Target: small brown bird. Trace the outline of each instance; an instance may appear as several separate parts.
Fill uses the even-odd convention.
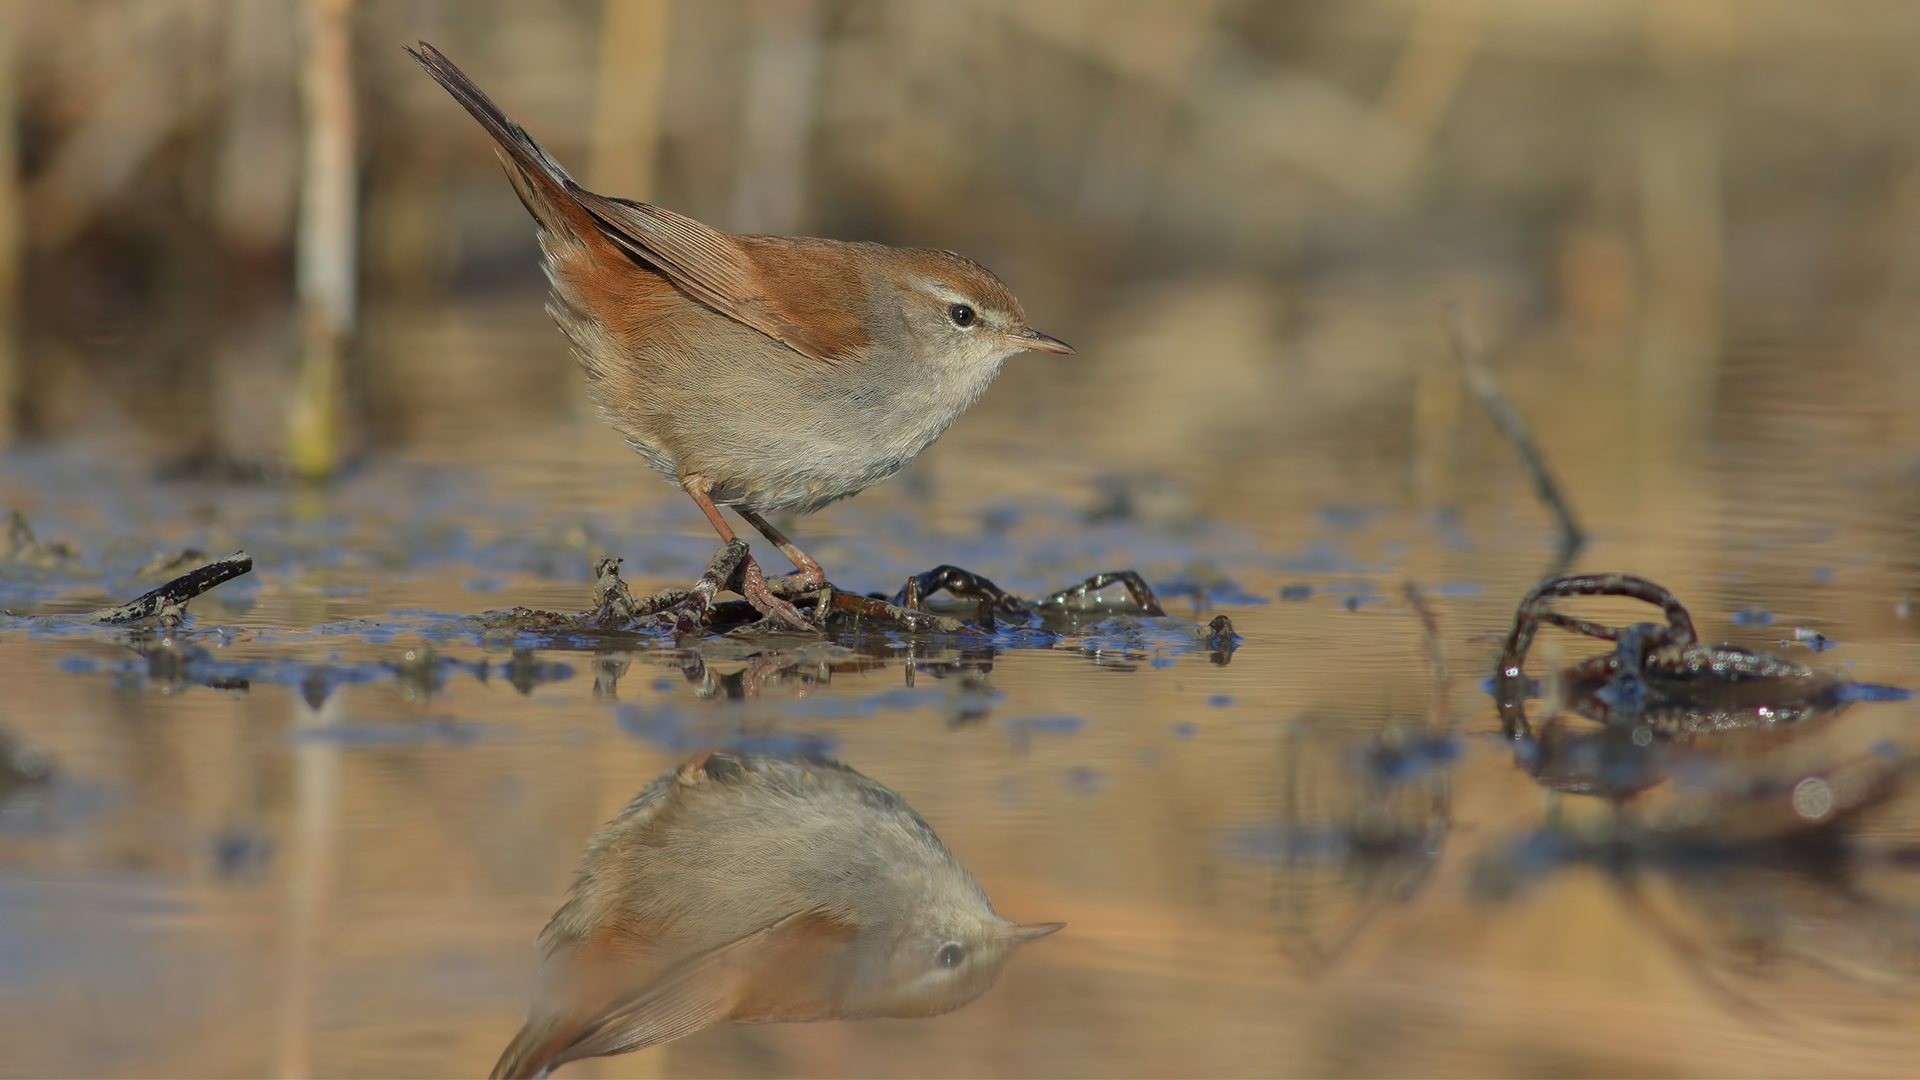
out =
[[[661,776],[588,842],[575,885],[539,938],[546,957],[529,1019],[493,1068],[495,1078],[541,1076],[567,1061],[639,1050],[718,1024],[932,1016],[958,1008],[988,990],[1018,945],[1061,929],[1062,923],[1013,924],[995,913],[982,889],[899,795],[840,763],[708,752]]]
[[[779,511],[810,512],[882,481],[915,460],[983,392],[1009,356],[1026,349],[1071,354],[1067,344],[1030,328],[1018,300],[990,270],[951,252],[809,238],[727,234],[662,208],[585,191],[441,52],[423,42],[411,54],[498,141],[509,178],[536,223],[554,299],[549,309],[572,343],[605,417],[650,464],[693,497],[724,542],[735,536],[717,508],[728,505],[791,558],[805,583],[824,583],[824,570],[763,517]],[[770,594],[758,564],[746,563],[746,597],[764,615],[801,628],[808,624],[792,605]]]

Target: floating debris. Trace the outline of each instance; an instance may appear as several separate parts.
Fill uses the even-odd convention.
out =
[[[220,584],[253,571],[253,560],[242,551],[199,567],[158,587],[124,604],[95,611],[87,617],[93,621],[110,624],[131,624],[151,619],[164,626],[178,626],[184,619],[187,603]]]
[[[1819,631],[1804,627],[1795,627],[1791,640],[1783,639],[1778,643],[1782,645],[1803,645],[1816,653],[1820,653],[1838,647],[1840,643],[1832,640]]]
[[[1851,683],[1841,674],[1812,670],[1784,658],[1733,645],[1700,643],[1689,613],[1669,591],[1650,581],[1620,573],[1557,578],[1535,587],[1521,603],[1503,647],[1494,678],[1494,691],[1509,738],[1524,738],[1532,733],[1524,713],[1529,691],[1522,667],[1539,625],[1616,643],[1613,651],[1576,663],[1558,674],[1565,705],[1577,714],[1605,723],[1649,727],[1663,737],[1747,727],[1767,727],[1794,722],[1847,703],[1840,688]],[[1663,609],[1666,624],[1644,623],[1618,629],[1550,611],[1552,600],[1580,596],[1614,596],[1640,600]]]
[[[1672,772],[1672,756],[1661,744],[1728,732],[1774,730],[1835,714],[1854,702],[1902,700],[1911,695],[1902,688],[1855,683],[1841,674],[1814,670],[1780,657],[1732,645],[1706,645],[1699,642],[1688,611],[1669,591],[1645,579],[1619,574],[1572,576],[1541,583],[1521,602],[1501,652],[1491,688],[1517,762],[1541,785],[1560,791],[1625,799],[1663,782]],[[1615,649],[1564,668],[1553,679],[1556,713],[1537,731],[1526,716],[1526,701],[1539,693],[1539,685],[1522,672],[1526,655],[1541,624],[1613,643]],[[1639,600],[1660,607],[1667,621],[1617,627],[1601,625],[1549,610],[1551,600],[1579,596],[1613,596]],[[1597,731],[1574,730],[1558,720],[1558,709],[1603,724]]]

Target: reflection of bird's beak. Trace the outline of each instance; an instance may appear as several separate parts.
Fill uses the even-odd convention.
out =
[[[1050,922],[1052,923],[1010,924],[999,930],[999,936],[1015,945],[1023,944],[1053,933],[1065,927],[1065,922]]]
[[[1062,354],[1072,354],[1076,351],[1063,341],[1027,327],[1018,333],[1006,335],[1008,341],[1024,349]]]

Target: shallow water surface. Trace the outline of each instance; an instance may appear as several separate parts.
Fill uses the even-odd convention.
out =
[[[1009,919],[1068,926],[1020,950],[989,994],[935,1020],[718,1027],[636,1055],[571,1064],[561,1075],[1217,1075],[1909,1072],[1920,1050],[1920,820],[1897,792],[1868,815],[1751,846],[1755,810],[1688,811],[1690,794],[1879,761],[1897,788],[1916,741],[1913,701],[1863,700],[1797,729],[1699,738],[1645,794],[1616,800],[1550,790],[1517,765],[1483,685],[1517,601],[1545,570],[1553,539],[1521,471],[1476,415],[1460,419],[1441,487],[1399,441],[1317,427],[1239,445],[1195,442],[1152,471],[1115,468],[1082,420],[1032,414],[1031,387],[1012,379],[907,476],[793,527],[843,588],[891,592],[911,571],[953,562],[1031,597],[1103,570],[1134,566],[1161,590],[1170,618],[1094,620],[1067,634],[1005,629],[991,638],[606,644],[484,632],[465,617],[496,607],[586,608],[594,556],[615,553],[637,587],[686,582],[714,548],[699,516],[584,417],[369,458],[328,491],[155,479],[149,462],[93,444],[17,451],[0,463],[0,496],[73,550],[0,566],[0,750],[0,1074],[447,1075],[484,1073],[519,1024],[533,982],[532,940],[565,891],[586,838],[654,777],[702,748],[831,755],[893,789],[927,819]],[[1758,647],[1862,683],[1917,687],[1915,453],[1849,434],[1875,393],[1810,367],[1782,375],[1763,409],[1699,420],[1699,444],[1661,460],[1563,381],[1522,399],[1595,537],[1576,568],[1635,572],[1674,589],[1707,639]],[[174,634],[105,629],[60,619],[151,588],[148,561],[183,548],[250,551],[258,569],[197,601]],[[1436,673],[1405,582],[1427,597],[1446,667]],[[1219,612],[1234,620],[1239,649],[1210,652],[1196,627]],[[1543,633],[1534,675],[1595,647]],[[1655,617],[1614,600],[1569,605],[1616,624]]]

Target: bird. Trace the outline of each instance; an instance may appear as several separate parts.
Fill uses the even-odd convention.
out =
[[[706,751],[659,777],[588,841],[575,882],[538,940],[545,958],[527,1019],[493,1068],[493,1078],[541,1077],[565,1062],[643,1049],[724,1022],[758,1023],[934,1016],[961,1007],[989,989],[1018,946],[1059,930],[1064,923],[1015,924],[997,914],[979,884],[899,795],[847,766],[830,760]]]
[[[768,520],[770,513],[809,513],[887,479],[917,458],[984,392],[1009,357],[1024,350],[1072,354],[1067,343],[1033,329],[1013,292],[986,267],[949,251],[827,239],[726,233],[665,208],[587,191],[441,52],[424,41],[408,51],[495,139],[507,176],[535,223],[553,298],[549,308],[583,367],[601,413],[651,467],[691,496],[725,544],[736,536],[718,508],[728,506],[794,562],[796,586],[825,586],[826,571]],[[740,576],[745,597],[764,617],[797,628],[811,626],[793,605],[773,595],[757,562],[748,557]]]

